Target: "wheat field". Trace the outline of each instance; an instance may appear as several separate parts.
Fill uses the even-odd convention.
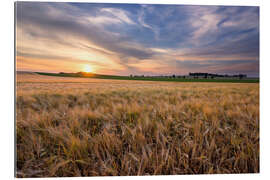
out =
[[[101,176],[160,175],[243,173],[259,173],[259,84],[231,83],[193,83],[109,80],[82,78],[52,77],[39,75],[32,73],[21,73],[17,75],[16,90],[16,177],[52,177],[75,176]]]

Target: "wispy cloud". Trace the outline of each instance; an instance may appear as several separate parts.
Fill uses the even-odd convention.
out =
[[[142,5],[141,8],[140,12],[139,10],[138,20],[140,24],[142,27],[150,29],[152,31],[153,31],[155,39],[158,40],[159,38],[159,29],[157,27],[153,27],[145,22],[144,18],[145,14],[145,11],[149,10],[149,8],[151,13],[153,11],[153,7],[150,7],[146,5]]]
[[[112,15],[112,18],[116,18],[125,23],[130,24],[135,24],[135,22],[128,17],[128,12],[125,11],[117,8],[103,8],[99,11],[107,13],[110,15]]]

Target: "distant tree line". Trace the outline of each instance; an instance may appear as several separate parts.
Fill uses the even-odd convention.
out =
[[[136,78],[144,77],[147,78],[184,78],[188,77],[184,75],[185,76],[178,75],[172,74],[174,75],[161,75],[157,76],[143,75],[132,75],[131,73],[130,77],[133,78],[131,77]]]
[[[201,77],[205,78],[209,78],[207,77],[214,78],[218,77],[225,78],[237,78],[242,79],[247,77],[247,75],[246,74],[230,75],[226,74],[224,75],[218,74],[206,73],[202,73],[198,72],[200,73],[189,73],[189,76],[196,78],[200,78],[198,77],[203,78]]]
[[[185,78],[192,78],[196,79],[201,78],[212,78],[210,79],[219,78],[237,78],[242,79],[247,77],[247,75],[245,74],[229,75],[227,74],[223,75],[219,74],[207,73],[195,72],[197,73],[189,73],[189,75],[174,75],[176,74],[170,75],[163,75],[155,76],[139,75],[130,75],[131,78],[142,78],[146,77],[151,78]]]

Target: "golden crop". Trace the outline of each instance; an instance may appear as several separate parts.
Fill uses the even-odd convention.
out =
[[[112,175],[147,175],[198,174],[227,173],[259,173],[259,84],[207,83],[188,83],[133,81],[50,77],[31,74],[18,74],[16,92],[16,135],[17,177],[91,176]]]

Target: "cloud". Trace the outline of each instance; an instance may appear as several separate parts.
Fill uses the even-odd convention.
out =
[[[138,21],[142,27],[149,29],[154,33],[154,37],[157,41],[159,38],[159,29],[156,27],[154,27],[146,23],[144,19],[145,13],[145,11],[153,12],[154,11],[154,7],[149,6],[145,5],[142,5],[138,15]]]
[[[125,23],[131,25],[136,25],[136,23],[131,19],[130,19],[128,15],[129,13],[123,10],[115,8],[100,8],[98,11],[98,15],[96,16],[88,16],[86,19],[90,21],[90,23],[93,23],[97,25],[106,25],[117,24],[121,24]]]
[[[128,12],[125,11],[120,9],[114,8],[103,8],[99,11],[107,13],[118,19],[123,22],[129,24],[137,24],[134,22],[128,17]]]
[[[77,16],[73,16],[71,19],[68,15],[66,18],[64,11],[57,9],[53,5],[42,3],[29,3],[17,3],[18,9],[18,28],[24,29],[25,32],[29,34],[34,34],[40,37],[51,39],[57,39],[61,40],[65,39],[65,35],[77,37],[86,40],[110,51],[117,53],[123,57],[130,56],[139,58],[146,58],[151,56],[151,53],[142,48],[140,48],[138,44],[137,47],[131,46],[129,44],[130,38],[121,38],[124,36],[118,36],[118,34],[109,32],[103,27],[96,24],[95,22],[104,23],[109,20],[107,16],[107,19],[102,16],[93,18],[93,16],[83,14],[79,17],[80,11],[76,12]],[[110,8],[111,9],[101,9],[101,12],[107,12],[116,16],[121,19],[119,20],[132,24],[134,23],[126,17],[124,11],[122,11]],[[48,13],[51,12],[58,12],[56,13],[52,13],[56,15],[51,17]],[[84,22],[92,18],[92,23],[88,23]],[[119,21],[115,19],[110,23]],[[43,9],[40,12],[39,9]],[[34,4],[34,7],[31,5]]]
[[[120,69],[117,73],[142,72],[150,71],[175,72],[181,71],[185,72],[192,67],[203,70],[210,68],[223,72],[239,67],[239,71],[250,68],[253,60],[254,66],[258,67],[259,53],[259,7],[196,6],[160,5],[103,4],[94,3],[90,4],[68,3],[16,2],[17,12],[17,51],[20,56],[36,59],[56,60],[65,59],[88,61],[105,70],[106,63],[114,69]],[[228,65],[244,59],[251,62],[247,63],[242,62],[232,67]],[[254,68],[254,73],[259,72],[258,68]]]
[[[118,19],[113,18],[104,16],[100,16],[102,17],[88,17],[87,19],[92,23],[97,24],[101,24],[103,25],[106,24],[104,25],[109,24],[117,24],[122,23],[122,21]]]

